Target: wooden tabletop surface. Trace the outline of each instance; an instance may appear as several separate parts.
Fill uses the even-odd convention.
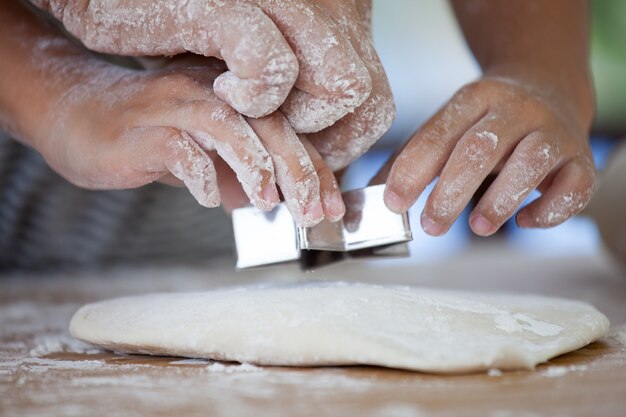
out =
[[[349,415],[389,417],[432,416],[626,416],[626,275],[601,253],[591,256],[564,258],[542,258],[518,253],[505,246],[482,245],[446,261],[415,265],[390,261],[342,263],[307,275],[289,267],[239,273],[233,272],[229,262],[213,267],[166,268],[29,276],[5,276],[0,278],[0,416],[245,416],[292,416]],[[583,349],[557,358],[530,371],[450,376],[439,376],[371,367],[344,367],[308,369],[269,368],[174,358],[123,355],[100,351],[71,338],[65,329],[72,314],[82,303],[124,295],[169,291],[189,291],[266,281],[298,281],[320,279],[407,284],[428,287],[535,293],[585,300],[592,303],[609,317],[612,324],[610,336]]]

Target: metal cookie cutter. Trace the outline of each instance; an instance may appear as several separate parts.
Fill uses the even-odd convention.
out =
[[[237,255],[237,268],[242,269],[288,262],[299,261],[304,270],[352,257],[375,256],[408,256],[408,248],[406,244],[412,237],[407,213],[397,214],[390,211],[385,205],[383,200],[384,184],[342,193],[346,207],[346,213],[343,219],[334,223],[325,220],[312,227],[300,227],[296,225],[286,206],[282,203],[268,213],[251,207],[233,210],[232,217]]]

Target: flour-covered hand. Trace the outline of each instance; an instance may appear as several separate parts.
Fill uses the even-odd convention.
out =
[[[538,189],[543,195],[518,212],[517,221],[521,227],[550,227],[561,223],[582,210],[589,201],[594,188],[596,175],[588,140],[588,126],[571,111],[564,98],[545,94],[546,90],[505,78],[489,77],[464,87],[414,135],[399,155],[380,172],[378,181],[388,176],[384,202],[395,212],[404,212],[414,203],[430,182],[440,176],[426,203],[421,219],[424,230],[431,235],[440,235],[446,232],[465,208],[488,175],[497,172],[497,177],[489,187],[470,215],[470,227],[479,235],[492,235],[507,220],[534,189]]]
[[[396,112],[390,86],[381,62],[374,48],[371,36],[371,0],[359,0],[355,1],[341,0],[313,0],[339,27],[344,35],[350,42],[367,69],[371,80],[371,91],[367,98],[354,110],[328,128],[308,135],[311,142],[319,151],[329,166],[335,171],[343,168],[363,154],[382,137],[385,132],[389,129],[395,117]]]

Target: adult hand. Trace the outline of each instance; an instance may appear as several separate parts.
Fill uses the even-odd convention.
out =
[[[324,127],[331,124],[363,102],[371,90],[368,71],[341,32],[319,8],[304,0],[283,1],[273,0],[191,0],[187,1],[151,0],[30,0],[37,6],[50,12],[90,49],[106,53],[137,56],[174,55],[186,52],[223,59],[230,70],[217,77],[214,83],[215,94],[241,113],[253,117],[265,116],[275,111],[284,101],[298,78],[298,89],[285,112],[290,121],[305,120],[311,123],[310,112],[315,111],[315,122]]]
[[[346,0],[315,0],[314,2],[326,12],[336,24],[354,48],[367,69],[372,81],[371,92],[368,97],[361,105],[331,126],[320,131],[308,135],[311,142],[319,151],[334,172],[343,168],[363,154],[389,129],[395,117],[395,106],[389,83],[379,58],[374,48],[371,36],[371,0],[358,0],[354,1]]]
[[[96,51],[124,55],[173,55],[189,51],[201,55],[220,58],[226,62],[229,70],[215,78],[214,93],[241,113],[251,117],[260,117],[270,114],[279,107],[297,133],[313,133],[311,140],[334,170],[342,168],[366,151],[389,127],[395,114],[391,92],[379,60],[374,50],[369,32],[371,0],[293,0],[288,2],[281,0],[194,0],[186,1],[118,0],[114,2],[102,0],[30,0],[36,5],[50,12],[89,48]]]

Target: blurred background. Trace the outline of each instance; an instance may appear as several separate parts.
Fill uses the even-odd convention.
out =
[[[397,118],[391,130],[376,146],[374,150],[355,163],[346,176],[346,189],[362,187],[395,149],[407,140],[415,129],[425,121],[463,85],[480,76],[480,70],[466,44],[448,2],[440,0],[374,0],[374,40],[390,80],[398,108]],[[592,146],[597,166],[602,171],[613,153],[626,136],[626,0],[593,0],[591,4],[592,14],[592,67],[597,95],[597,114],[592,136]],[[596,221],[588,216],[581,215],[560,226],[547,230],[521,230],[509,221],[498,242],[504,241],[518,250],[549,257],[588,255],[602,250],[603,240]],[[480,239],[471,234],[467,225],[467,213],[463,215],[445,237],[435,238],[425,235],[419,226],[419,216],[429,191],[427,190],[410,212],[415,238],[411,245],[411,262],[428,262],[451,256],[464,249],[471,240]],[[626,253],[626,236],[608,246],[620,246]],[[626,177],[617,184],[625,191]],[[528,200],[536,198],[534,193]]]

